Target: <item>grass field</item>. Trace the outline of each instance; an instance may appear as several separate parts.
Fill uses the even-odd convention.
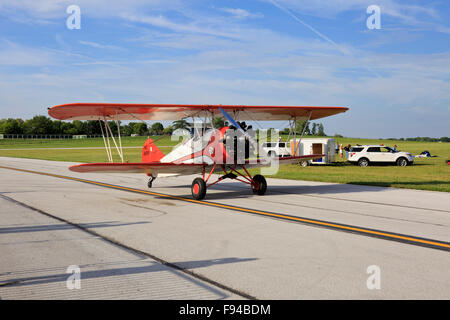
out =
[[[318,165],[301,168],[295,165],[291,165],[283,166],[275,176],[279,178],[354,184],[415,189],[450,192],[450,165],[447,165],[445,160],[450,159],[450,143],[434,143],[377,140],[341,138],[337,141],[345,145],[349,143],[352,145],[361,144],[378,144],[383,143],[389,146],[397,145],[397,149],[403,151],[407,151],[416,156],[425,150],[438,157],[426,158],[416,158],[413,166],[401,167],[384,165],[374,166],[363,168],[350,164],[343,159],[338,159],[336,163],[332,165],[322,166]]]
[[[397,145],[399,150],[406,151],[416,155],[425,150],[436,156],[431,158],[416,158],[413,166],[404,167],[390,166],[371,166],[362,168],[349,164],[343,159],[339,159],[334,165],[320,166],[311,166],[304,168],[297,165],[291,165],[281,166],[277,174],[272,177],[291,179],[382,186],[450,192],[450,166],[444,161],[450,157],[450,143],[422,142],[366,139],[338,138],[336,142],[346,144],[378,144],[383,143],[390,146]],[[76,162],[107,162],[105,149],[78,149],[66,150],[45,148],[83,148],[104,147],[103,138],[93,139],[63,140],[0,140],[0,156]],[[152,137],[163,153],[168,153],[176,142],[171,140],[168,136]],[[125,159],[129,162],[141,162],[141,148],[136,148],[124,149]],[[122,142],[124,147],[141,147],[144,143],[147,137],[125,137]],[[119,160],[118,155],[114,159]]]

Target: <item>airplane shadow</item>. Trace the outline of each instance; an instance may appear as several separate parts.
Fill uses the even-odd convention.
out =
[[[0,228],[0,234],[13,233],[40,232],[45,231],[53,231],[74,229],[78,229],[77,227],[66,223],[62,223],[60,224],[44,225],[28,226],[24,226],[10,227]],[[151,223],[149,222],[141,222],[123,223],[119,223],[115,221],[110,222],[88,223],[78,225],[86,229],[95,228],[103,228],[123,226],[127,225],[144,224]]]
[[[388,190],[388,185],[373,186],[365,185],[360,185],[355,182],[355,184],[338,184],[308,185],[268,185],[266,193],[263,197],[278,196],[283,194],[298,195],[309,195],[340,194],[364,192],[380,192]],[[260,197],[253,194],[250,186],[244,184],[239,182],[230,182],[212,186],[208,191],[204,200],[206,201],[211,200],[232,199],[241,198]],[[175,188],[186,189],[186,192],[178,196],[189,199],[193,199],[190,190],[190,185],[174,185],[169,188]],[[159,198],[163,199],[164,197],[155,196]]]
[[[219,300],[228,297],[227,294],[204,282],[191,277],[180,271],[181,270],[200,268],[214,265],[236,263],[258,260],[255,258],[241,258],[231,257],[229,258],[224,258],[207,260],[189,261],[176,262],[172,264],[174,267],[167,266],[157,262],[149,261],[124,261],[113,263],[117,265],[122,265],[126,263],[134,264],[139,263],[145,265],[128,267],[120,267],[98,270],[92,270],[84,271],[85,267],[80,265],[81,272],[80,275],[81,281],[89,279],[100,279],[104,282],[109,277],[145,274],[149,274],[159,272],[169,272],[179,277],[207,290],[216,295]],[[6,280],[0,281],[0,286],[17,287],[37,285],[61,282],[65,286],[68,278],[71,274],[66,273],[65,268],[61,268],[63,272],[49,275],[15,278],[10,278]],[[32,270],[35,272],[39,272],[39,270]],[[156,277],[160,277],[158,274]],[[115,281],[113,278],[111,281]]]

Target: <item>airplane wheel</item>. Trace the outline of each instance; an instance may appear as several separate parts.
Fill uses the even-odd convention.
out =
[[[197,178],[193,180],[191,188],[191,192],[194,199],[198,200],[202,200],[205,197],[207,188],[206,185],[205,181],[201,178]]]
[[[264,195],[267,189],[267,183],[265,178],[261,175],[256,175],[253,177],[252,186],[252,190],[254,194],[260,195]]]
[[[155,179],[155,177],[150,177],[150,178],[147,185],[149,187],[147,188],[152,188],[152,183]]]

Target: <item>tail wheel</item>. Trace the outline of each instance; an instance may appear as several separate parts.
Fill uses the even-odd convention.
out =
[[[149,180],[147,184],[148,188],[152,188],[152,183],[156,178],[157,177],[150,176]]]
[[[255,175],[252,180],[252,190],[254,194],[260,195],[264,195],[267,189],[267,183],[265,178],[261,175]]]
[[[207,188],[206,185],[205,181],[201,178],[197,178],[193,180],[191,188],[191,192],[194,199],[198,200],[202,200],[205,197]]]

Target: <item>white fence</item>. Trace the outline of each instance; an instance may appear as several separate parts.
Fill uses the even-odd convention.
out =
[[[79,139],[79,135],[37,135],[17,134],[0,134],[0,139],[75,139],[77,136]],[[83,138],[102,138],[102,136],[100,135],[83,135]]]

